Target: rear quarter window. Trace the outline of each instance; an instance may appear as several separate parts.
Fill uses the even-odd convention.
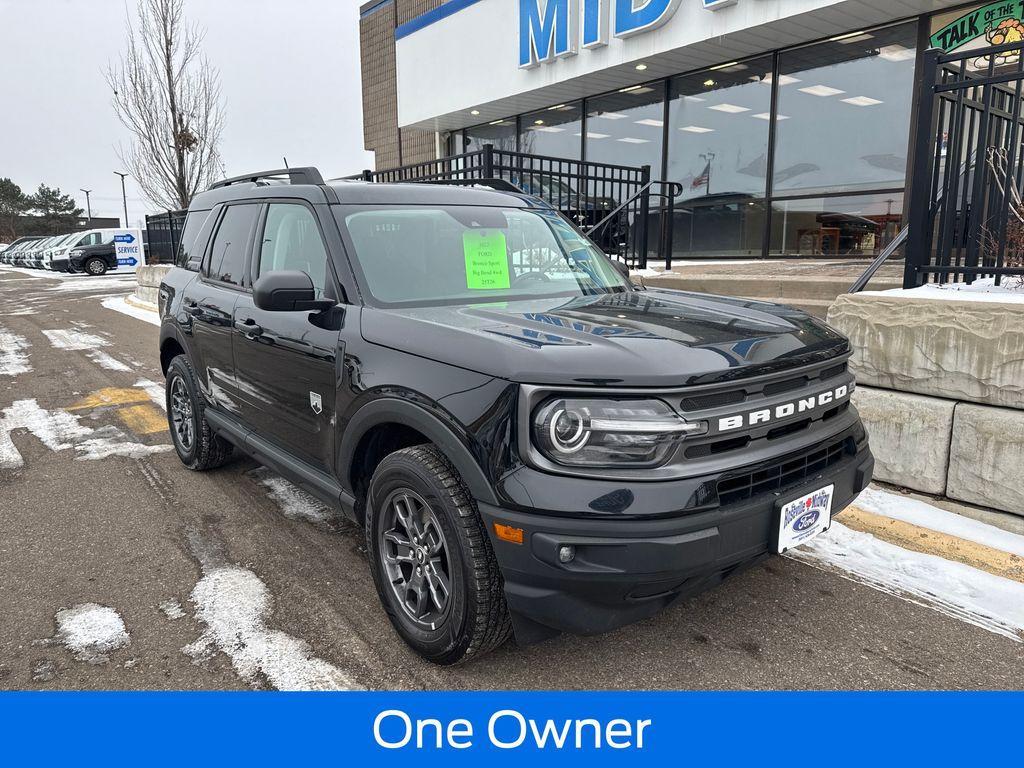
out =
[[[203,242],[199,242],[199,236],[209,215],[209,210],[196,210],[188,213],[182,232],[177,254],[175,261],[176,266],[196,272],[200,270],[203,253]]]

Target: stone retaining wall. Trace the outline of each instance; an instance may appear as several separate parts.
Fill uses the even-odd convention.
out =
[[[158,304],[159,286],[164,276],[171,270],[171,265],[150,265],[146,266],[139,266],[136,273],[137,281],[135,296],[138,300],[154,304]]]
[[[850,338],[854,351],[850,365],[859,382],[853,398],[868,430],[876,461],[876,479],[924,492],[1024,516],[1024,306],[1008,303],[911,299],[886,295],[857,294],[840,296],[830,308],[827,321]]]

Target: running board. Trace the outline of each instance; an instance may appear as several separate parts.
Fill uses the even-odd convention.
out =
[[[335,478],[294,457],[242,424],[233,417],[207,407],[203,415],[215,433],[227,440],[257,461],[273,470],[323,502],[341,510],[350,519],[355,520],[355,497],[341,486]]]

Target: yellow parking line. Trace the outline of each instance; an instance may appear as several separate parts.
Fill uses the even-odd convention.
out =
[[[144,390],[136,388],[117,388],[112,387],[100,389],[94,392],[66,410],[80,410],[115,405],[123,405],[150,402],[150,398]]]
[[[852,529],[866,533],[905,549],[938,556],[948,560],[956,561],[998,576],[1024,583],[1024,558],[988,546],[902,521],[867,512],[855,506],[851,506],[835,517],[837,521]]]
[[[167,420],[163,412],[150,404],[142,404],[119,409],[117,414],[127,427],[137,434],[144,435],[167,431]]]

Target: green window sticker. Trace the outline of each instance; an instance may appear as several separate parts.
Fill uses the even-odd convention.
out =
[[[511,286],[505,236],[501,231],[477,229],[464,231],[463,238],[467,288],[471,290],[486,290],[507,289]]]

